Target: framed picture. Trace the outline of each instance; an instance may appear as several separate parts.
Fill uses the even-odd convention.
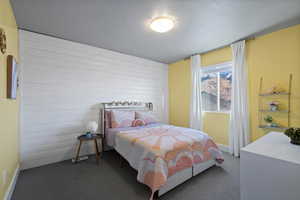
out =
[[[8,55],[7,58],[7,98],[12,99],[16,99],[17,95],[18,79],[18,68],[17,63],[13,56],[12,55]]]

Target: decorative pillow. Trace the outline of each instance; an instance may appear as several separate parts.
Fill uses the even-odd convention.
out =
[[[105,111],[104,115],[105,113],[105,128],[111,128],[111,111]]]
[[[114,128],[130,127],[132,125],[132,121],[136,120],[135,119],[135,112],[133,111],[118,111],[115,110],[111,111],[111,127]]]
[[[143,121],[144,120],[139,119],[134,119],[136,120],[132,121],[132,127],[143,126],[147,124]]]
[[[155,116],[152,112],[144,111],[138,111],[140,112],[136,112],[136,119],[139,119],[144,121],[146,125],[149,124],[153,123],[158,122],[157,118]]]

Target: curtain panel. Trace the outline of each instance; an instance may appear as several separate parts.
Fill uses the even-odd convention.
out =
[[[232,86],[231,109],[230,121],[229,142],[229,147],[230,153],[237,157],[240,155],[240,149],[245,146],[249,143],[249,122],[248,99],[248,92],[247,67],[245,57],[245,41],[240,41],[231,45],[233,58],[232,79]]]
[[[201,59],[200,55],[193,55],[195,56],[191,56],[191,61],[190,65],[191,73],[191,91],[190,110],[190,128],[196,129],[198,130],[202,130],[202,119],[201,100],[201,76],[202,78],[201,71]]]

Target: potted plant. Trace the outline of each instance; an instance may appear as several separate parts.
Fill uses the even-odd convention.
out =
[[[272,124],[273,120],[272,116],[268,115],[264,118],[264,119],[267,124],[268,127],[269,125],[269,128]]]
[[[291,139],[291,143],[296,145],[300,145],[300,128],[291,128],[287,129],[284,133],[286,135]]]
[[[278,110],[279,102],[275,101],[273,101],[269,103],[270,109],[272,111],[277,111]]]

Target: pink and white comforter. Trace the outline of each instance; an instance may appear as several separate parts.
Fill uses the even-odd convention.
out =
[[[179,127],[168,125],[161,125],[156,127],[145,128],[134,130],[121,131],[116,135],[115,142],[115,148],[130,164],[134,168],[138,171],[137,179],[151,188],[152,192],[151,199],[154,192],[160,189],[167,181],[168,177],[182,170],[193,166],[193,165],[213,159],[220,163],[224,161],[221,152],[211,138],[206,134],[200,131],[192,129]]]

